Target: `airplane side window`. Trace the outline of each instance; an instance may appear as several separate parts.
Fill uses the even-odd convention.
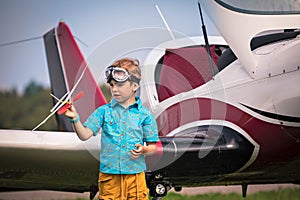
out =
[[[212,79],[208,58],[206,50],[204,46],[193,46],[189,47],[186,47],[174,49],[166,49],[165,55],[162,57],[156,67],[155,74],[156,86],[157,88],[159,101],[163,101],[171,97],[181,93],[190,91],[198,87]],[[216,64],[219,58],[219,56],[214,49],[217,48],[213,45],[210,47],[215,69],[216,72],[217,70]]]
[[[230,48],[229,48],[225,50],[220,57],[220,59],[218,61],[217,66],[219,71],[221,71],[227,66],[237,59],[237,58],[233,52]]]
[[[253,38],[250,43],[251,50],[253,50],[262,46],[272,43],[278,42],[284,40],[292,39],[297,37],[300,33],[300,31],[298,30],[284,30],[284,32],[277,33],[264,35],[256,37]]]
[[[300,31],[288,30],[283,31],[285,32],[271,34],[255,37],[251,40],[250,45],[251,50],[253,50],[262,46],[272,43],[284,40],[291,39],[297,37],[300,33]],[[220,58],[217,63],[218,70],[221,71],[227,66],[237,59],[237,58],[231,49],[232,48],[226,48],[228,49],[224,50],[220,57]]]

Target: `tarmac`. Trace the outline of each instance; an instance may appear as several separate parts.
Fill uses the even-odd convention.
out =
[[[41,190],[43,191],[37,191],[15,192],[0,192],[0,200],[65,200],[69,200],[78,198],[82,198],[89,199],[89,192],[83,193],[77,193],[61,192],[47,191]],[[242,195],[242,191],[241,186],[210,186],[208,187],[201,187],[187,188],[183,188],[181,192],[178,193],[182,194],[193,195],[209,193],[215,193],[217,192],[226,194],[227,193],[237,193]],[[277,190],[281,188],[300,188],[300,185],[288,184],[272,184],[268,185],[249,185],[248,187],[247,194],[255,193],[261,191],[266,191]],[[95,198],[96,199],[97,195]]]

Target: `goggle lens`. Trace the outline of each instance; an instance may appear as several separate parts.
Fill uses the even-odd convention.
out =
[[[118,80],[123,81],[127,80],[129,76],[128,77],[128,73],[127,75],[126,72],[119,70],[113,70],[112,73],[114,79]]]
[[[110,68],[109,66],[105,72],[106,79],[108,83],[113,79],[118,82],[125,82],[130,76],[126,70],[118,67],[110,66]]]

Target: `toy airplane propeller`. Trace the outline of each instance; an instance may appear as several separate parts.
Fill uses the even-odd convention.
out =
[[[66,110],[70,108],[73,105],[72,102],[68,101],[56,112],[60,115],[66,112]],[[80,91],[75,97],[73,100],[73,102],[77,101],[78,100],[84,96],[84,92],[82,91]],[[64,101],[62,101],[52,94],[49,94],[53,97],[59,102],[57,103],[62,103]],[[52,110],[54,109],[51,109],[50,112],[54,112]],[[58,105],[60,104],[56,104]]]
[[[50,114],[39,124],[33,129],[31,130],[34,131],[46,122],[50,117],[56,113],[60,115],[66,112],[73,104],[72,102],[74,102],[78,100],[84,96],[84,92],[82,91],[80,91],[74,98],[71,103],[70,99],[69,101],[71,94],[72,93],[68,92],[60,99],[53,95],[54,94],[49,94],[57,100],[57,102],[50,111]]]

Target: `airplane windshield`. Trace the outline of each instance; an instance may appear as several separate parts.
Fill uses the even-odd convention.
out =
[[[269,15],[276,14],[299,14],[300,12],[300,1],[296,0],[253,0],[249,1],[231,0],[216,0],[219,4],[229,9],[239,12],[247,13],[252,14],[271,14]]]

